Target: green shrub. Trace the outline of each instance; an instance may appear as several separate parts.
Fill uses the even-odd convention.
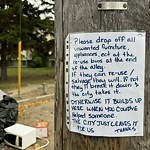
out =
[[[39,56],[35,54],[37,53],[33,53],[32,55],[32,59],[31,64],[30,64],[32,68],[44,67],[43,66],[42,58]]]

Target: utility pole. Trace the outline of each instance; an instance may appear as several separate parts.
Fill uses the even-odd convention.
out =
[[[142,14],[146,16],[146,9],[148,11],[149,1],[145,0],[141,2],[140,0],[135,0],[137,1],[132,3],[128,0],[124,1],[116,1],[119,2],[125,2],[126,4],[121,6],[122,9],[118,9],[119,5],[113,3],[108,5],[105,2],[107,1],[93,0],[95,1],[87,0],[55,0],[55,28],[56,34],[55,32],[56,48],[55,46],[56,54],[56,82],[55,105],[55,150],[143,150],[150,149],[150,145],[149,140],[150,136],[150,122],[149,95],[149,90],[150,86],[149,77],[150,70],[149,66],[150,62],[149,55],[150,57],[150,52],[149,45],[150,47],[149,32],[147,27],[143,21],[140,22],[140,16],[141,20],[145,19],[140,15]],[[147,36],[146,43],[145,74],[145,84],[144,117],[144,136],[140,137],[101,137],[87,136],[69,131],[66,125],[66,105],[64,92],[65,90],[65,82],[64,78],[65,66],[65,40],[68,34],[78,32],[82,33],[87,32],[103,32],[116,31],[114,32],[123,31],[128,31],[131,30],[145,30]],[[150,18],[148,18],[147,22],[150,22]],[[110,1],[113,2],[117,2],[114,0]]]

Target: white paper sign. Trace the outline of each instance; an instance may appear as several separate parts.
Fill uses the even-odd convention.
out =
[[[81,33],[69,34],[66,40],[66,68],[69,68],[66,72],[66,91],[67,125],[70,131],[92,136],[107,136],[111,137],[132,136],[143,136],[143,122],[144,100],[144,81],[145,59],[145,32],[102,32],[98,33]]]

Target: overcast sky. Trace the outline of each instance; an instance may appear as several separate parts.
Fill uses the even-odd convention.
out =
[[[41,1],[39,0],[27,0],[36,7],[39,6],[39,10],[40,8],[42,11],[45,7],[49,8],[48,7],[48,6],[45,5],[45,6],[40,6],[41,5]],[[44,1],[49,2],[53,4],[55,3],[51,0],[46,0]],[[52,16],[54,20],[54,15],[52,14],[49,15]],[[44,18],[45,15],[42,15],[41,18]],[[46,14],[48,15],[50,14]],[[50,8],[50,5],[49,7]]]

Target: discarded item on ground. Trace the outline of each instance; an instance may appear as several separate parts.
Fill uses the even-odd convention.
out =
[[[40,121],[42,122],[37,122],[37,125],[35,126],[36,130],[37,137],[47,137],[48,135],[48,122]]]
[[[36,129],[34,127],[30,127],[25,125],[20,124],[16,124],[14,125],[13,125],[7,128],[5,128],[6,134],[5,138],[4,140],[7,145],[20,149],[24,149],[35,143],[36,143]]]
[[[15,99],[12,98],[6,95],[3,95],[3,99],[0,102],[0,143],[2,143],[4,139],[5,133],[4,128],[8,127],[15,124],[17,120],[18,116],[18,104]]]
[[[35,144],[35,150],[47,150],[47,148],[46,148],[49,144],[49,140],[44,138],[38,137],[36,138],[38,138],[45,141],[47,143],[41,146],[39,144]]]
[[[4,130],[4,124],[0,122],[0,145],[4,140],[5,133]]]
[[[4,95],[8,95],[6,93],[1,90],[0,91],[0,100],[2,100]]]

